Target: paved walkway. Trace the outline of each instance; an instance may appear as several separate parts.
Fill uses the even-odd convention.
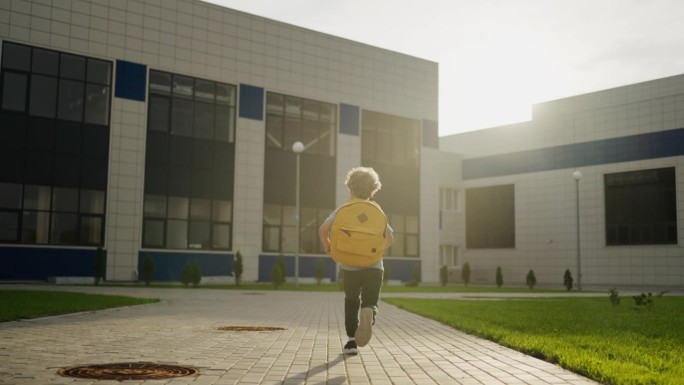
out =
[[[0,289],[19,289],[32,288],[161,298],[161,303],[0,324],[0,384],[121,384],[114,381],[97,381],[60,377],[55,371],[67,366],[124,362],[149,362],[194,366],[200,369],[199,375],[168,380],[148,381],[144,384],[200,385],[257,384],[341,384],[406,385],[410,384],[515,385],[575,385],[596,383],[551,364],[466,334],[384,303],[370,344],[361,350],[358,356],[341,355],[344,342],[343,293],[317,293],[274,291],[259,292],[201,289],[143,289],[108,287],[73,287],[0,285]],[[230,332],[217,330],[223,326],[277,326],[286,330],[266,332]]]

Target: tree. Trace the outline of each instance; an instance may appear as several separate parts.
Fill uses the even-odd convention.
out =
[[[104,278],[106,270],[106,261],[103,249],[99,245],[96,251],[95,260],[93,268],[94,282],[95,285],[99,285],[99,284]]]
[[[470,280],[471,273],[471,269],[469,263],[467,262],[463,264],[461,272],[461,275],[465,286],[467,286]]]
[[[272,270],[272,283],[274,287],[275,290],[277,290],[279,286],[283,284],[284,282],[283,273],[280,264],[277,263],[273,265]]]
[[[244,267],[243,262],[243,258],[239,250],[238,250],[236,254],[234,266],[234,274],[236,286],[240,285]]]
[[[526,283],[529,288],[529,289],[533,289],[537,282],[535,274],[533,270],[530,270],[527,275],[526,279]]]
[[[503,277],[502,270],[500,266],[497,266],[496,273],[496,284],[499,289],[502,286],[503,282]]]
[[[564,284],[567,290],[568,291],[572,290],[573,286],[573,280],[572,275],[569,269],[566,269],[565,273],[564,274]]]
[[[146,286],[149,286],[153,279],[155,275],[156,269],[155,263],[152,257],[148,254],[146,254],[143,260],[141,271]]]

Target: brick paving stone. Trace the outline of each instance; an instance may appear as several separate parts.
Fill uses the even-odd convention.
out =
[[[592,381],[548,363],[475,337],[383,303],[371,341],[357,356],[344,356],[341,350],[347,338],[344,331],[343,294],[275,291],[253,292],[235,290],[134,288],[122,287],[76,287],[41,285],[0,285],[0,290],[24,289],[55,290],[160,298],[160,303],[15,322],[0,323],[0,385],[122,384],[115,381],[93,381],[58,376],[57,369],[66,366],[140,361],[195,366],[201,370],[197,376],[141,382],[127,380],[124,384],[192,385],[275,384],[282,385],[411,385],[415,384],[504,385],[597,385]],[[286,330],[260,332],[219,331],[221,326],[277,326]]]

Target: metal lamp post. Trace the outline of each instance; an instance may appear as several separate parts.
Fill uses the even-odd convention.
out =
[[[300,155],[304,150],[304,144],[298,140],[292,145],[292,149],[296,156],[296,193],[295,204],[296,208],[295,215],[296,228],[295,247],[295,287],[298,287],[299,273],[299,265],[300,243]]]
[[[582,173],[578,170],[576,170],[572,173],[572,177],[575,179],[576,185],[576,237],[577,243],[576,247],[577,259],[577,287],[580,292],[582,290],[581,281],[582,283],[581,262],[581,252],[580,245],[581,247],[580,234],[580,218],[579,195],[579,183],[582,177]]]

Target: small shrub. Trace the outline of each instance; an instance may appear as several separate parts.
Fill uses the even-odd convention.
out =
[[[181,280],[182,284],[187,287],[191,284],[195,287],[197,287],[201,280],[201,265],[197,262],[186,262],[182,271],[182,275]]]
[[[279,254],[277,259],[277,263],[280,267],[281,275],[281,283],[279,284],[284,284],[286,281],[286,277],[287,271],[285,259],[284,255],[282,254],[283,253]]]
[[[274,287],[275,290],[277,290],[279,286],[283,284],[284,282],[283,276],[283,272],[280,264],[278,263],[277,263],[273,265],[272,272],[272,283]]]
[[[531,269],[528,273],[526,279],[526,283],[529,288],[529,289],[533,289],[536,284],[537,281],[536,278],[534,271]]]
[[[495,276],[497,288],[499,288],[502,286],[503,282],[503,277],[502,270],[500,266],[497,266],[496,273],[496,278]]]
[[[640,309],[645,308],[649,310],[651,310],[653,306],[653,300],[652,293],[648,292],[650,293],[641,293],[640,295],[634,296],[633,297],[636,309]]]
[[[106,271],[106,261],[103,249],[98,246],[96,252],[95,260],[93,268],[94,285],[98,285],[104,278]]]
[[[324,277],[325,267],[324,262],[322,258],[318,258],[317,263],[315,267],[315,278],[317,285],[320,285]]]
[[[467,262],[463,264],[461,272],[461,276],[465,286],[467,286],[470,280],[471,273],[471,269],[469,263]]]
[[[243,258],[239,250],[238,250],[235,257],[234,269],[234,273],[235,281],[236,286],[239,286],[241,282],[241,278],[244,270]]]
[[[567,291],[571,291],[573,287],[573,278],[571,273],[569,269],[566,269],[565,273],[564,274],[564,284],[567,290]]]
[[[141,268],[141,272],[146,286],[149,286],[154,278],[156,270],[154,259],[148,254],[146,254],[143,261]]]
[[[612,288],[611,290],[610,288],[610,293],[609,298],[612,305],[615,306],[620,305],[620,299],[618,291],[614,288]]]
[[[440,269],[439,274],[440,281],[442,286],[446,286],[448,282],[448,268],[446,265],[442,265]]]

